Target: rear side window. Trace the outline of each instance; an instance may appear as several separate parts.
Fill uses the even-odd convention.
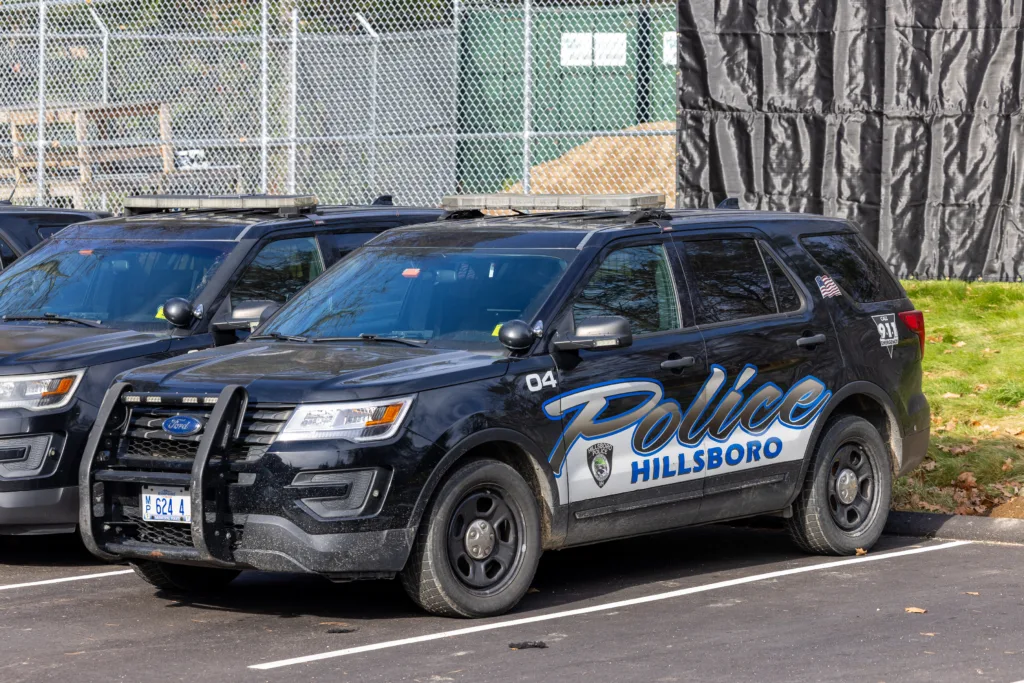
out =
[[[679,328],[679,316],[671,268],[663,245],[645,245],[621,248],[609,254],[591,278],[573,305],[573,315],[576,323],[593,316],[620,316],[629,320],[632,333],[637,335]]]
[[[319,234],[317,238],[325,261],[325,266],[329,267],[352,251],[377,235],[377,232],[362,232],[358,233]]]
[[[881,259],[855,233],[807,236],[801,239],[802,244],[814,259],[837,284],[854,300],[861,303],[884,301],[903,298],[903,294]]]
[[[770,278],[756,240],[747,238],[684,241],[684,250],[694,275],[694,285],[701,302],[698,312],[698,323],[710,324],[774,314],[778,312]]]

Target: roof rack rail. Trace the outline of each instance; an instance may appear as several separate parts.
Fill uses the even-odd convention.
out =
[[[739,199],[735,197],[727,197],[716,206],[716,209],[727,210],[739,210],[740,208]]]
[[[200,195],[139,195],[126,198],[123,205],[125,216],[174,211],[211,211],[215,210],[276,212],[283,217],[295,216],[314,211],[317,206],[317,198],[312,195],[259,195],[222,195],[218,196]]]
[[[517,212],[540,211],[568,211],[613,210],[636,211],[646,209],[662,209],[665,205],[665,195],[649,193],[621,194],[573,194],[569,195],[493,193],[487,194],[454,195],[443,197],[442,207],[453,215],[491,210],[509,210]]]

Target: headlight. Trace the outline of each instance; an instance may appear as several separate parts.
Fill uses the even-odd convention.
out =
[[[376,401],[326,404],[299,405],[277,437],[279,441],[343,439],[356,442],[362,442],[388,439],[397,432],[411,405],[413,396]]]
[[[65,372],[33,375],[0,376],[0,409],[15,408],[25,408],[31,410],[45,410],[63,407],[71,400],[84,374],[84,369]]]

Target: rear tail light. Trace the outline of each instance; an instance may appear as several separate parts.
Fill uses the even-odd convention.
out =
[[[924,316],[922,312],[917,310],[898,312],[898,314],[901,320],[906,324],[908,328],[918,336],[922,356],[923,358],[925,347],[925,329]]]

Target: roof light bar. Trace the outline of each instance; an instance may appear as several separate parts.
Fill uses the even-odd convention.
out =
[[[138,212],[172,210],[274,210],[286,212],[298,212],[315,208],[317,204],[317,198],[312,195],[234,195],[212,196],[188,195],[141,195],[126,198],[123,205],[126,209]]]
[[[593,195],[575,194],[571,195],[494,193],[496,194],[447,195],[442,201],[443,208],[449,211],[493,210],[539,211],[619,210],[632,211],[647,209],[659,209],[665,207],[665,196],[661,194],[607,194]]]

